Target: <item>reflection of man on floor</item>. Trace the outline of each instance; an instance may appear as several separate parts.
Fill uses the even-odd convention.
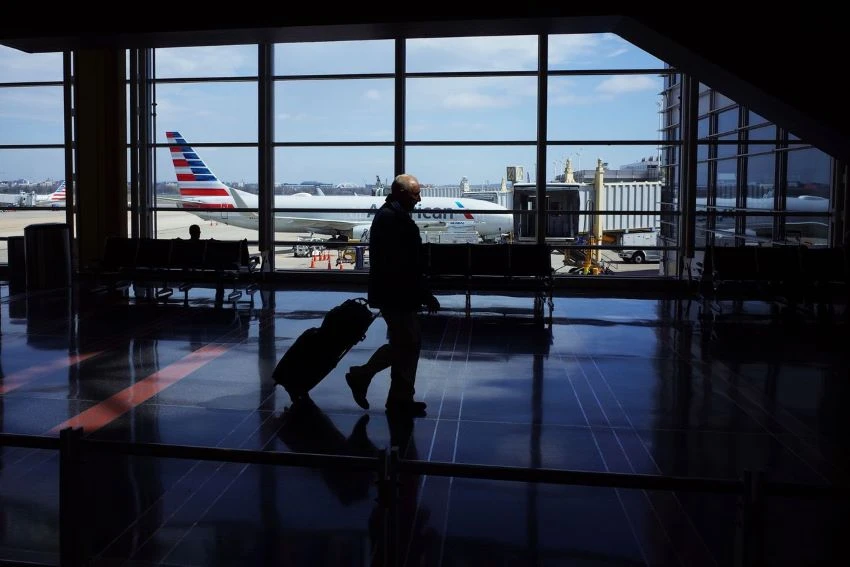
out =
[[[331,419],[308,397],[304,397],[285,411],[281,417],[282,424],[277,435],[291,450],[298,452],[376,457],[383,453],[370,439],[367,432],[370,417],[367,413],[357,421],[348,437],[342,434]],[[403,475],[398,486],[397,547],[400,560],[409,554],[408,560],[399,564],[419,564],[429,552],[436,557],[438,543],[433,528],[427,527],[430,512],[419,505],[418,496],[420,481],[419,476]],[[372,471],[354,471],[341,468],[323,468],[321,472],[324,482],[342,504],[348,505],[367,499],[376,481]],[[415,460],[419,458],[413,433],[414,421],[413,415],[386,415],[391,447],[396,446],[402,459]],[[369,535],[374,567],[384,566],[384,529],[385,509],[378,500],[369,518]]]
[[[399,565],[409,565],[432,564],[439,551],[435,529],[427,525],[431,512],[419,502],[420,477],[416,475],[401,475],[398,488],[397,543],[395,549]],[[397,414],[386,414],[390,437],[390,446],[398,447],[399,458],[409,460],[419,460],[414,435],[414,419],[413,415]],[[373,566],[385,566],[384,558],[386,550],[382,547],[384,535],[383,525],[386,509],[377,504],[370,518],[370,535],[372,542]]]

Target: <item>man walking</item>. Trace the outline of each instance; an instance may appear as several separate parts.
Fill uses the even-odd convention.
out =
[[[420,184],[417,178],[408,174],[400,174],[393,180],[390,194],[374,216],[370,229],[369,246],[370,269],[368,279],[368,303],[372,307],[380,310],[387,326],[388,343],[378,348],[365,365],[351,367],[346,376],[346,380],[358,405],[366,410],[370,407],[366,395],[370,383],[375,374],[387,368],[391,368],[391,384],[385,406],[388,413],[424,416],[427,405],[423,402],[414,400],[414,386],[421,347],[421,331],[418,311],[424,305],[431,314],[440,308],[439,302],[429,290],[423,272],[422,243],[418,228],[410,215],[420,200]]]

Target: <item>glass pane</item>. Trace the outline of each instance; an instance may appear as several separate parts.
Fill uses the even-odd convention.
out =
[[[788,197],[795,196],[808,195],[829,199],[830,195],[830,156],[815,148],[788,151],[787,179],[788,183]]]
[[[39,195],[49,193],[58,182],[64,178],[64,149],[0,149],[0,189],[4,193],[13,195],[12,203],[17,201],[21,191],[36,191]]]
[[[155,50],[155,78],[237,77],[255,77],[258,73],[258,49],[256,45],[228,45],[226,46],[217,46],[161,48]]]
[[[738,136],[737,132],[729,135],[719,137],[718,140],[728,142],[730,143],[725,143],[717,144],[717,150],[716,157],[721,158],[736,156],[738,152],[738,143],[737,145]]]
[[[698,100],[698,116],[703,116],[707,115],[710,111],[711,94],[709,90],[704,92],[700,93]]]
[[[377,141],[392,142],[394,133],[394,85],[391,79],[341,79],[314,81],[276,81],[275,86],[275,135],[277,141],[288,142],[360,141]]]
[[[739,108],[737,107],[724,111],[718,113],[718,122],[717,133],[722,134],[728,132],[735,131],[738,127]]]
[[[244,207],[244,203],[237,202],[223,187],[215,187],[218,182],[237,190],[249,201],[248,208],[256,206],[257,182],[257,148],[195,147],[186,145],[181,155],[176,159],[187,159],[186,153],[191,152],[198,163],[186,164],[175,164],[169,148],[158,148],[156,152],[156,181],[157,210],[156,234],[157,238],[189,238],[189,225],[198,224],[201,228],[201,239],[214,238],[219,240],[240,239],[257,240],[257,217],[244,212],[234,212],[229,209]],[[178,191],[177,167],[181,168],[181,186]],[[249,244],[249,252],[257,252],[256,244]],[[176,211],[181,207],[193,210],[192,212]],[[193,173],[196,179],[188,179]],[[186,140],[187,144],[191,144],[193,140]]]
[[[8,221],[4,223],[0,224],[0,236],[5,239],[0,241],[0,264],[8,264],[8,242],[5,238],[16,236],[23,237],[25,227],[32,224],[53,223],[66,223],[66,214],[64,208],[60,209],[49,209],[20,212],[11,219],[12,215],[7,215]]]
[[[748,125],[755,125],[762,124],[768,122],[768,120],[751,110],[748,113]]]
[[[319,186],[330,194],[340,191],[328,191],[329,186],[332,189],[349,189],[344,194],[352,194],[358,189],[364,189],[357,194],[369,193],[379,177],[388,185],[393,176],[393,147],[285,147],[275,149],[275,182],[279,187],[279,194],[286,194],[281,185],[313,187]],[[425,183],[424,179],[420,177],[421,182]]]
[[[188,146],[187,151],[192,151],[200,163],[192,164],[192,168],[202,168],[209,171],[204,172],[213,177],[209,182],[219,181],[230,187],[256,191],[258,175],[257,148],[207,147]],[[178,194],[176,167],[169,146],[156,149],[156,188],[159,207],[173,207]],[[186,197],[195,197],[193,205],[203,204],[204,191]],[[196,140],[186,139],[187,144],[192,144]],[[180,167],[190,167],[188,164]],[[202,171],[196,170],[199,175]]]
[[[258,128],[257,83],[253,81],[248,83],[218,82],[159,84],[156,88],[157,129],[156,138],[158,143],[166,143],[165,131],[178,131],[191,143],[210,143],[257,142]]]
[[[472,189],[498,189],[501,185],[501,180],[508,177],[508,167],[521,167],[525,180],[534,181],[536,175],[535,166],[535,146],[474,146],[408,147],[406,151],[406,170],[417,176],[424,185],[459,187],[467,182]]]
[[[771,154],[763,154],[747,157],[747,164],[746,199],[747,208],[773,208],[773,198],[775,187],[775,155]],[[769,206],[764,206],[769,200]]]
[[[606,182],[621,181],[658,181],[660,173],[660,154],[658,146],[632,146],[614,145],[582,147],[551,144],[547,151],[547,178],[556,181],[563,181],[568,165],[572,170],[575,182],[593,183],[596,168],[600,159],[604,170],[603,176]]]
[[[724,108],[736,103],[733,100],[721,93],[716,91],[714,91],[715,98],[714,103],[714,109],[716,110]]]
[[[43,86],[41,87],[0,87],[0,144],[22,145],[27,144],[64,144],[64,113],[63,90],[61,86]]]
[[[785,206],[786,210],[813,213],[823,213],[823,216],[787,216],[785,222],[786,237],[791,238],[795,236],[808,245],[817,246],[826,245],[828,241],[831,165],[831,160],[829,156],[816,148],[788,151],[787,178],[787,197]]]
[[[58,81],[63,81],[63,70],[62,53],[26,53],[0,44],[0,83],[11,82]]]
[[[771,124],[766,126],[750,129],[747,133],[748,138],[751,140],[776,140],[777,127]]]
[[[695,231],[695,242],[696,246],[705,246],[709,239],[711,227],[713,226],[713,217],[707,214],[708,179],[709,163],[698,163],[696,169],[696,204]]]
[[[394,73],[394,40],[372,40],[368,41],[313,42],[278,44],[274,46],[274,75],[358,74],[365,73]]]
[[[737,175],[736,171],[737,163],[737,159],[728,159],[724,160],[717,160],[716,165],[717,176],[716,183],[716,193],[718,199],[731,199],[732,203],[727,203],[728,206],[734,206],[734,200],[737,193]]]
[[[659,104],[662,81],[657,75],[603,75],[599,76],[587,76],[553,77],[549,79],[548,108],[548,136],[550,140],[588,139],[593,140],[616,140],[620,139],[653,140],[658,138],[660,126]]]
[[[710,128],[711,122],[710,117],[704,117],[699,119],[697,123],[697,135],[699,139],[707,139],[710,134]]]
[[[424,140],[456,141],[461,140],[535,140],[537,125],[536,79],[532,77],[500,78],[441,78],[411,79],[407,80],[406,133],[409,141]]]
[[[747,146],[750,154],[767,153],[771,153],[775,152],[776,148],[776,144],[748,144]]]
[[[500,36],[498,37],[459,37],[410,39],[406,41],[407,71],[411,73],[422,72],[500,71],[536,71],[538,67],[537,58],[537,36]]]
[[[595,34],[567,34],[550,36],[549,45],[549,70],[588,69],[657,69],[664,68],[664,62],[618,36],[610,33],[599,33]]]

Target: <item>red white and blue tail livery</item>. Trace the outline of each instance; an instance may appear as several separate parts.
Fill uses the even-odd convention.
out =
[[[37,196],[35,199],[35,205],[41,207],[45,206],[52,207],[58,207],[65,206],[66,202],[66,189],[65,180],[61,180],[53,192],[48,195]]]

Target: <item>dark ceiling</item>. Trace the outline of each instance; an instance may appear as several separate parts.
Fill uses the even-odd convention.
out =
[[[22,6],[13,19],[17,22],[38,22],[39,27],[11,27],[7,17],[0,26],[0,43],[31,53],[72,49],[152,47],[250,43],[261,41],[318,41],[375,38],[612,32],[745,105],[831,155],[846,161],[850,155],[850,118],[841,84],[846,65],[845,24],[837,16],[813,9],[806,13],[784,13],[776,6],[767,6],[760,11],[737,14],[727,11],[736,5],[713,2],[689,8],[687,12],[675,12],[663,3],[654,3],[650,12],[633,3],[622,9],[591,6],[527,7],[487,5],[486,14],[478,6],[435,1],[409,6],[404,10],[382,10],[374,5],[323,5],[314,9],[303,6],[298,15],[290,13],[282,3],[279,10],[243,7],[249,15],[234,14],[233,5],[223,5],[223,12],[210,5],[198,11],[172,4],[161,10],[150,4],[151,14],[99,14],[77,26],[67,23],[80,20],[78,7],[67,20],[52,12],[45,21],[43,6]],[[104,21],[96,30],[90,23]]]

